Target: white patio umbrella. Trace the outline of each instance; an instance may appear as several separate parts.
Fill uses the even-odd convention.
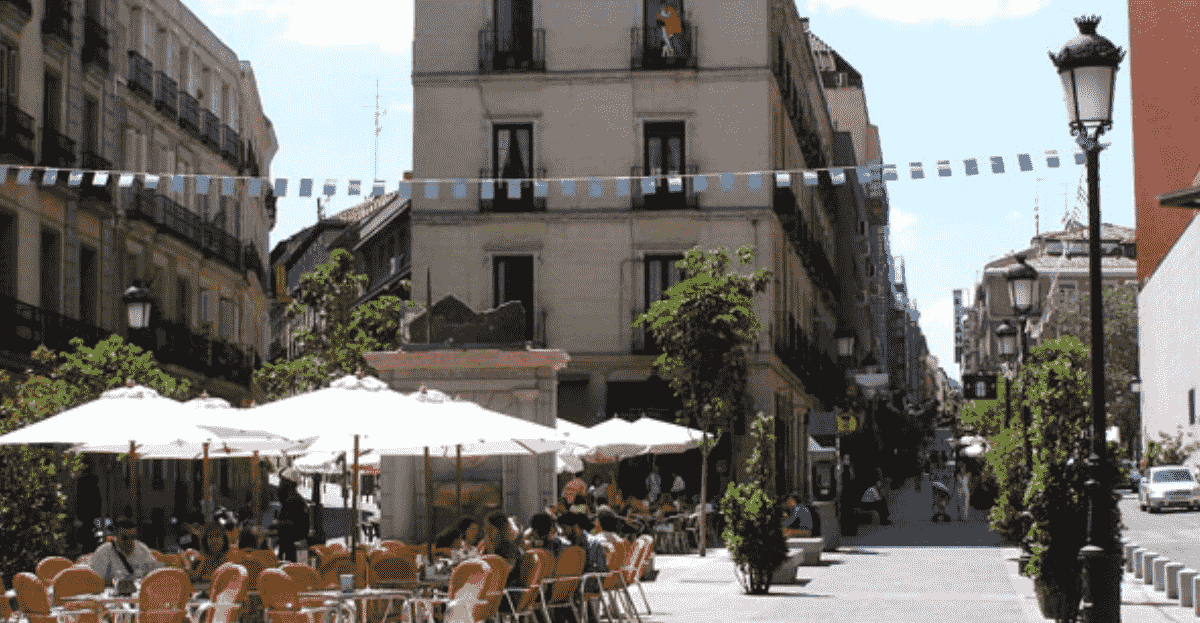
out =
[[[587,429],[571,440],[586,445],[588,450],[575,452],[576,456],[596,462],[617,460],[648,453],[670,453],[681,452],[698,446],[701,442],[702,434],[700,430],[644,417],[632,423],[620,418],[614,418],[596,426]]]
[[[556,452],[556,460],[557,472],[578,472],[585,469],[580,455],[588,453],[588,446],[580,440],[587,438],[588,428],[563,419],[558,419],[555,426],[561,440],[568,444]]]

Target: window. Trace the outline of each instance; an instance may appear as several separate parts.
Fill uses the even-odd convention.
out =
[[[1072,283],[1059,283],[1059,295],[1062,302],[1069,306],[1077,305],[1078,301],[1076,285]]]
[[[1193,388],[1188,390],[1188,403],[1189,425],[1196,425],[1196,411],[1195,388]]]
[[[860,219],[859,221],[858,236],[867,236],[867,221],[863,219]]]
[[[494,16],[496,51],[496,69],[518,68],[522,61],[527,63],[532,60],[533,34],[533,0],[494,0]]]
[[[646,0],[643,4],[644,19],[643,36],[643,66],[649,68],[663,68],[673,66],[679,61],[686,59],[690,52],[688,27],[683,21],[685,13],[683,0]],[[680,27],[680,32],[673,32],[676,24]]]
[[[83,151],[98,155],[100,151],[99,146],[99,126],[100,118],[98,101],[93,97],[89,95],[84,95],[83,137]]]
[[[219,303],[219,334],[221,339],[230,342],[234,341],[234,305],[232,300],[225,298],[220,298]]]
[[[521,179],[528,180],[533,177],[533,163],[532,124],[495,124],[493,128],[492,155],[491,156],[493,177],[503,180]],[[527,211],[533,209],[533,185],[531,181],[500,183],[495,186],[491,210],[498,212]],[[514,197],[507,184],[520,184],[519,197]]]
[[[85,0],[85,15],[94,19],[99,20],[101,19],[101,0]]]
[[[46,72],[44,76],[43,111],[43,127],[57,132],[61,129],[61,80],[55,73]]]
[[[43,229],[41,233],[40,248],[40,283],[41,289],[40,304],[43,309],[55,312],[59,312],[60,289],[60,273],[61,261],[59,245],[59,234],[53,230]]]
[[[125,265],[124,263],[126,277],[124,281],[130,284],[140,277],[139,263],[137,254],[131,253],[126,253],[125,258]]]
[[[653,303],[663,299],[665,291],[684,279],[684,271],[676,266],[677,262],[683,259],[683,255],[647,255],[645,262],[645,278],[644,295],[645,309],[649,310]]]
[[[1063,244],[1061,241],[1053,240],[1046,243],[1046,253],[1050,255],[1061,255],[1063,252]]]
[[[498,256],[494,258],[494,306],[498,307],[505,302],[518,301],[523,305],[525,317],[525,340],[533,340],[534,296],[534,279],[533,256]]]
[[[202,325],[211,321],[212,321],[210,307],[212,296],[212,290],[205,288],[200,288],[199,307],[199,320]]]
[[[16,46],[5,40],[0,39],[0,99],[6,100],[17,97],[17,60],[19,56]]]
[[[1068,244],[1068,255],[1088,255],[1088,243],[1085,241],[1070,241]]]
[[[0,211],[0,295],[11,297],[16,297],[18,268],[17,263],[17,219],[15,215],[6,211]]]
[[[98,253],[96,249],[81,244],[79,254],[79,321],[96,326],[98,317],[99,293],[99,268]]]
[[[686,162],[685,145],[685,125],[683,121],[673,122],[646,122],[644,126],[644,158],[643,174],[654,178],[654,193],[644,195],[646,209],[681,209],[686,207],[687,192],[669,192],[669,176],[681,174],[685,171]]]

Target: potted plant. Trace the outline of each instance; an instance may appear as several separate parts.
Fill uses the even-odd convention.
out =
[[[756,448],[747,463],[748,481],[741,484],[730,482],[722,502],[722,510],[726,524],[722,536],[733,560],[739,581],[747,594],[758,595],[769,593],[773,572],[788,558],[787,545],[782,529],[782,522],[787,517],[783,505],[766,490],[771,474],[770,451],[774,444],[773,417],[759,412],[751,424],[751,436],[755,441]]]
[[[1025,403],[1031,414],[1031,442],[1034,450],[1032,476],[1024,497],[1024,505],[1030,516],[1030,526],[1025,538],[1032,553],[1025,572],[1034,580],[1036,593],[1044,617],[1063,622],[1075,622],[1082,596],[1082,572],[1079,551],[1087,542],[1089,492],[1084,484],[1094,476],[1084,462],[1091,450],[1090,375],[1090,351],[1075,336],[1065,336],[1034,349],[1026,372]],[[1102,463],[1113,472],[1099,482],[1112,482],[1116,475],[1115,455]],[[1120,528],[1119,512],[1113,512],[1110,529],[1115,540]],[[1116,498],[1110,489],[1106,502],[1116,506]]]

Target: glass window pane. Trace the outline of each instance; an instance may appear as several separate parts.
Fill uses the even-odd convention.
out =
[[[648,150],[647,157],[647,166],[649,174],[654,175],[660,174],[663,170],[661,138],[656,137],[649,137],[647,145]]]
[[[677,173],[681,172],[682,154],[682,150],[681,139],[677,137],[671,137],[668,141],[668,170],[672,173]]]

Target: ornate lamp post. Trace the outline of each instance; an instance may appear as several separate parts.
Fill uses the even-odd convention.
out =
[[[855,341],[855,334],[852,330],[846,329],[842,329],[835,332],[834,336],[837,342],[838,356],[844,358],[853,357]]]
[[[1093,15],[1074,19],[1081,33],[1066,43],[1059,53],[1049,55],[1062,81],[1070,131],[1085,153],[1088,175],[1091,346],[1092,380],[1092,451],[1087,460],[1090,476],[1087,487],[1091,497],[1088,542],[1080,551],[1085,576],[1083,609],[1088,621],[1120,621],[1120,553],[1110,528],[1115,510],[1111,495],[1111,483],[1107,482],[1108,469],[1102,469],[1101,461],[1106,461],[1104,347],[1100,237],[1101,222],[1099,196],[1099,154],[1103,147],[1098,138],[1112,127],[1112,112],[1116,74],[1125,52],[1095,31],[1101,17]]]
[[[1009,322],[1005,321],[995,331],[998,343],[1000,358],[1009,365],[1005,365],[1005,427],[1007,428],[1011,420],[1011,380],[1014,370],[1011,363],[1015,356],[1016,344],[1016,330]]]
[[[1141,384],[1139,379],[1134,379],[1130,384],[1130,390],[1136,403],[1137,415],[1137,433],[1131,436],[1129,443],[1131,444],[1130,458],[1134,461],[1135,467],[1139,464],[1141,457],[1141,432],[1142,428],[1141,419]]]
[[[141,280],[135,280],[132,286],[123,293],[122,300],[126,307],[127,317],[127,325],[131,341],[135,333],[141,335],[149,328],[154,300],[152,293]]]

